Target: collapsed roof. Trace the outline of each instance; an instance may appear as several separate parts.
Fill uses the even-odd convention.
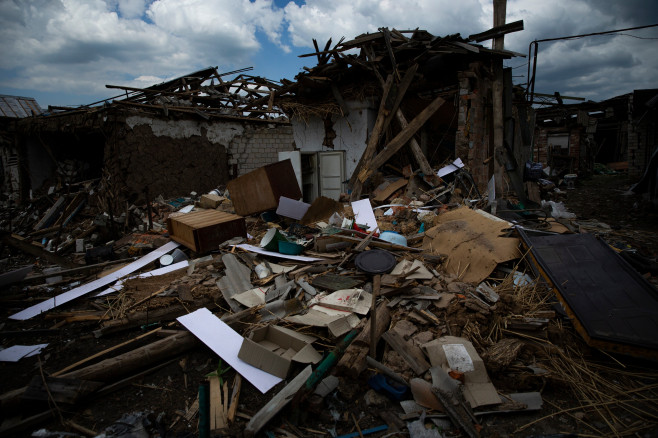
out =
[[[76,108],[51,106],[50,110],[58,114],[69,114],[73,112],[87,112],[106,108],[110,106],[137,108],[144,111],[151,111],[167,115],[171,112],[175,113],[195,115],[204,119],[217,118],[245,119],[253,121],[286,121],[284,116],[273,100],[274,93],[282,88],[282,84],[260,77],[243,74],[253,69],[250,67],[219,74],[217,67],[209,67],[159,84],[144,88],[115,85],[106,85],[107,88],[122,90],[123,94]],[[226,80],[222,77],[237,74],[233,79]]]

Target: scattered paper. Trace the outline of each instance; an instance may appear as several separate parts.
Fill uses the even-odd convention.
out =
[[[437,174],[439,177],[443,177],[452,173],[464,167],[464,165],[461,159],[459,158],[458,158],[453,161],[453,163],[446,166],[440,169],[439,170]]]
[[[356,224],[366,225],[368,227],[367,231],[370,232],[378,228],[378,224],[371,205],[370,201],[368,198],[353,202],[351,204],[355,219]]]
[[[243,377],[255,386],[260,392],[265,393],[281,381],[282,379],[259,369],[237,357],[244,338],[204,307],[187,315],[182,316],[176,319],[239,373]]]
[[[283,216],[297,220],[301,220],[310,207],[312,205],[307,203],[282,196],[281,196],[279,200],[279,204],[276,211],[277,215]]]
[[[371,305],[372,298],[371,294],[361,289],[344,289],[332,293],[328,295],[319,295],[309,302],[309,306],[318,304],[324,307],[341,311],[348,311],[364,315],[369,312]]]
[[[460,344],[446,344],[442,345],[448,364],[452,370],[463,372],[475,371],[473,363],[464,345]]]
[[[45,344],[31,345],[32,346],[22,345],[15,345],[6,349],[0,350],[0,361],[5,362],[16,362],[23,358],[30,357],[38,354],[49,344]]]
[[[163,255],[171,251],[180,245],[176,242],[169,242],[141,258],[114,272],[96,280],[61,294],[57,296],[30,307],[10,316],[9,319],[20,320],[27,320],[41,313],[49,310],[87,294],[95,290],[114,282],[160,258]]]

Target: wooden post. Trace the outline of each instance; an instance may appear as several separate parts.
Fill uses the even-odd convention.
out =
[[[376,348],[378,340],[376,329],[377,325],[376,320],[376,301],[379,293],[381,282],[381,275],[375,275],[373,279],[373,283],[372,302],[371,307],[370,330],[370,356],[374,358],[376,357]]]
[[[504,146],[504,124],[503,101],[503,71],[502,60],[495,60],[493,68],[494,74],[494,81],[492,86],[493,102],[493,120],[494,142],[494,155],[499,156]],[[494,0],[494,8],[493,27],[501,26],[505,24],[506,16],[506,0]],[[503,181],[505,170],[503,164],[497,160],[494,160],[494,178],[497,197],[504,194],[504,186]],[[504,50],[504,35],[493,39],[493,50]]]

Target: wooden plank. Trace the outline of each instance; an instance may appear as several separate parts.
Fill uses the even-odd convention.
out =
[[[445,102],[444,98],[437,97],[424,109],[399,133],[391,141],[373,160],[369,165],[369,174],[386,163],[401,147],[409,141],[412,137],[423,125]],[[362,179],[360,175],[359,178],[363,182],[366,178]],[[421,147],[416,143],[419,149]]]
[[[222,402],[222,389],[218,375],[208,377],[210,392],[209,400],[210,408],[210,432],[221,430],[227,426],[224,416],[224,410]]]
[[[383,92],[376,121],[371,134],[369,138],[365,149],[350,179],[349,184],[353,187],[357,180],[357,176],[366,163],[368,162],[375,153],[380,139],[384,131],[384,123],[388,114],[386,108],[386,104],[393,82],[393,76],[389,75],[386,81],[383,85]]]
[[[394,117],[397,117],[397,113],[409,87],[413,81],[419,66],[417,63],[407,69],[404,76],[398,85],[394,85],[391,94],[395,99],[390,107],[383,126],[383,130],[386,131]]]
[[[381,275],[375,275],[373,279],[373,289],[371,307],[370,330],[371,334],[370,341],[370,354],[372,357],[376,357],[376,347],[379,340],[377,336],[376,329],[377,325],[376,318],[377,313],[376,310],[376,301],[380,290],[381,282]]]
[[[115,350],[130,344],[131,343],[156,333],[163,329],[159,327],[155,329],[131,339],[97,353],[90,356],[64,368],[52,374],[53,378],[59,376],[81,365]]]
[[[75,268],[80,266],[63,257],[47,251],[40,247],[31,243],[20,236],[13,234],[4,237],[4,241],[11,246],[31,255],[45,259],[52,263],[68,268]]]
[[[506,34],[519,31],[524,30],[524,24],[523,20],[519,20],[514,22],[494,27],[486,31],[476,34],[469,35],[468,39],[474,41],[479,42],[504,36]]]
[[[237,372],[234,379],[233,389],[230,402],[230,407],[228,411],[227,419],[230,423],[234,421],[238,406],[241,389],[242,383],[242,376]]]
[[[253,437],[286,405],[291,401],[293,397],[304,385],[312,373],[312,367],[309,365],[301,372],[285,387],[278,393],[260,410],[254,415],[246,426],[244,432],[245,437]]]
[[[418,347],[407,341],[395,331],[390,330],[381,335],[382,337],[396,352],[402,356],[404,360],[408,363],[416,375],[421,375],[427,371],[430,367],[430,365],[424,357],[419,347]]]
[[[412,137],[409,142],[410,147],[415,159],[419,166],[421,170],[426,176],[431,175],[435,175],[421,148],[417,141]],[[396,117],[400,125],[403,129],[407,127],[407,122],[405,117],[400,108],[396,112]]]
[[[48,390],[46,390],[43,377],[39,375],[33,377],[30,383],[21,398],[24,400],[35,401],[48,401],[51,395],[56,403],[62,403],[72,405],[82,398],[92,393],[102,386],[103,382],[96,382],[71,378],[63,378],[45,377],[45,381],[48,386]]]

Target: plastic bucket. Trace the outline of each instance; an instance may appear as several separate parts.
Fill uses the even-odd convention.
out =
[[[270,228],[261,240],[260,245],[263,248],[269,251],[278,251],[279,247],[279,241],[287,241],[287,239],[280,233],[278,229],[274,228]]]

